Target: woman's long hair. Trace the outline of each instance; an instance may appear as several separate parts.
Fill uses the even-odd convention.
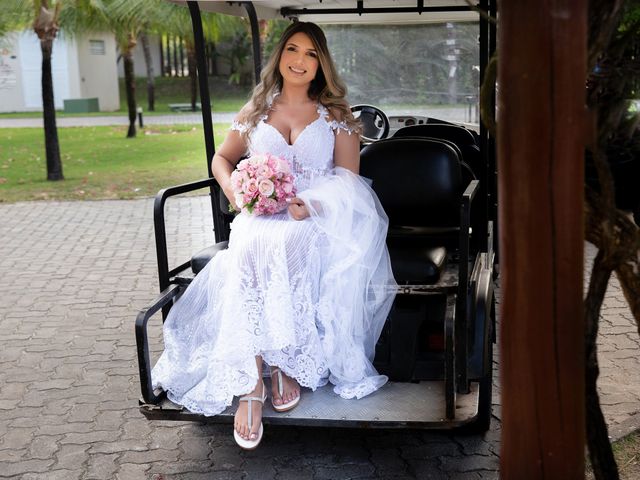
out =
[[[301,32],[306,34],[311,40],[318,55],[319,65],[315,78],[311,82],[308,93],[310,99],[318,102],[324,106],[351,129],[359,133],[361,132],[361,126],[351,113],[349,105],[345,98],[346,88],[339,76],[327,47],[326,37],[321,29],[316,24],[309,22],[295,22],[288,27],[283,34],[267,63],[262,70],[260,83],[254,88],[248,107],[242,110],[237,118],[239,122],[249,125],[249,129],[242,133],[246,140],[262,116],[267,114],[275,95],[282,90],[283,79],[279,69],[279,65],[282,53],[289,39],[295,34]]]

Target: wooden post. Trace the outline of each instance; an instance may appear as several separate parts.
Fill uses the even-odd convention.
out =
[[[585,450],[584,382],[583,267],[583,160],[585,140],[585,86],[587,47],[587,0],[520,0],[516,2],[501,2],[499,6],[498,143],[500,259],[502,293],[501,328],[502,418],[501,479],[583,479]]]

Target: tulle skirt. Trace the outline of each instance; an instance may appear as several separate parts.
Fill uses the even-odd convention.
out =
[[[385,242],[388,221],[374,193],[362,178],[345,169],[337,168],[329,175],[318,178],[298,196],[308,205],[311,216],[303,221],[292,220],[287,213],[257,217],[241,214],[234,219],[228,249],[217,254],[197,276],[172,308],[163,328],[165,349],[152,372],[153,386],[164,388],[171,400],[196,413],[215,415],[225,410],[235,397],[252,391],[262,374],[256,367],[255,357],[260,355],[266,364],[279,367],[302,386],[313,390],[331,381],[334,391],[343,398],[361,398],[383,386],[388,378],[378,374],[372,364],[376,343],[394,299],[395,287]]]

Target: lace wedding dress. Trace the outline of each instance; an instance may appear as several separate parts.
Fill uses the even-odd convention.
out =
[[[376,343],[394,298],[395,287],[385,242],[388,220],[375,195],[363,179],[348,170],[333,165],[335,134],[351,134],[345,124],[329,120],[327,109],[320,105],[317,118],[304,129],[293,145],[289,145],[277,129],[266,122],[266,115],[249,136],[250,153],[269,153],[286,158],[292,164],[298,195],[309,208],[311,216],[303,221],[292,220],[286,212],[270,216],[238,215],[231,224],[229,248],[217,254],[197,276],[171,310],[164,325],[164,351],[152,372],[153,386],[164,388],[171,400],[198,414],[216,415],[231,405],[234,396],[244,395],[253,390],[262,373],[256,370],[255,356],[260,354],[268,365],[277,366],[301,385],[313,390],[331,381],[336,393],[344,398],[360,398],[373,392],[386,383],[387,377],[378,374],[372,364]],[[234,121],[232,129],[241,130],[247,127]]]

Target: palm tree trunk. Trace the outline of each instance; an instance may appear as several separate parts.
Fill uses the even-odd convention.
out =
[[[130,50],[122,53],[123,63],[124,63],[125,83],[125,87],[128,110],[129,126],[127,133],[127,138],[131,138],[136,136],[136,109],[135,88],[134,65],[132,53]]]
[[[51,56],[53,43],[53,39],[46,39],[41,41],[42,61],[42,80],[43,115],[44,127],[47,172],[47,180],[56,181],[64,179],[60,154],[58,135],[57,128],[52,75],[51,68]]]
[[[149,111],[155,111],[155,76],[148,38],[146,32],[142,32],[139,36],[142,43],[147,75],[147,86],[148,108]]]
[[[125,37],[121,37],[119,43],[119,47],[123,61],[125,80],[125,89],[128,109],[129,127],[127,133],[127,138],[132,138],[136,136],[136,109],[137,105],[135,95],[135,81],[134,70],[133,51],[137,43],[137,36],[135,32],[129,32]]]
[[[210,49],[209,47],[211,69],[210,74],[212,76],[217,76],[218,74],[217,64],[216,59],[217,58],[216,45],[213,41],[209,43]]]
[[[64,179],[62,169],[56,121],[52,74],[51,69],[51,58],[53,43],[58,31],[58,17],[60,9],[60,2],[56,3],[55,9],[50,9],[48,0],[42,0],[39,5],[39,10],[33,24],[33,28],[40,41],[42,56],[42,72],[41,83],[43,103],[43,116],[45,139],[45,145],[47,169],[47,179],[55,181]]]
[[[188,71],[189,71],[190,83],[191,107],[192,111],[196,111],[197,91],[197,65],[194,45],[187,42],[186,46],[187,51]]]

